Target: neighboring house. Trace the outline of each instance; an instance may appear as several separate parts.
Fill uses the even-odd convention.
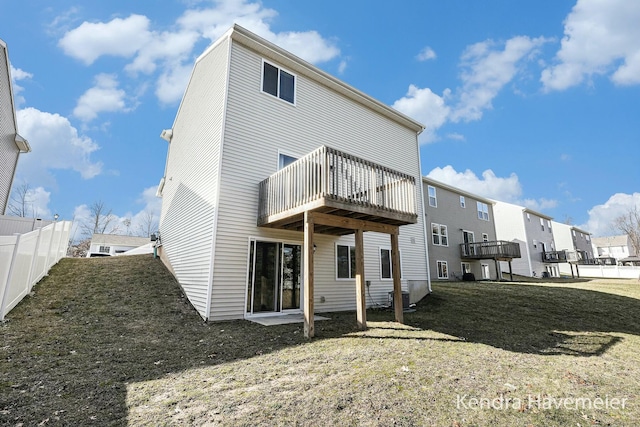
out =
[[[559,262],[558,266],[561,274],[569,274],[574,275],[574,264],[576,267],[576,273],[579,274],[578,265],[583,264],[594,264],[594,255],[590,233],[574,226],[552,221],[552,227],[554,239],[560,260],[564,259],[565,262]]]
[[[150,243],[150,239],[143,237],[121,235],[109,234],[93,234],[91,241],[90,247],[87,253],[86,257],[106,256],[112,256],[124,254],[124,253],[148,244]]]
[[[636,257],[640,254],[636,254],[628,235],[616,235],[618,236],[596,237],[592,238],[593,251],[596,258],[607,260],[615,259],[615,263],[625,259]]]
[[[493,279],[498,280],[502,278],[498,261],[503,260],[509,262],[512,258],[520,258],[519,245],[511,242],[497,241],[493,211],[493,201],[448,185],[427,177],[422,178],[426,224],[429,241],[429,266],[432,280],[459,280],[472,277],[467,274],[471,273],[475,279]]]
[[[531,277],[541,277],[546,276],[559,277],[558,260],[554,255],[556,251],[551,221],[551,217],[524,207],[504,202],[495,201],[494,212],[497,239],[516,242],[520,244],[522,258],[513,261],[513,273]]]
[[[160,135],[169,142],[168,158],[158,192],[162,199],[159,255],[172,271],[192,304],[205,320],[237,319],[296,312],[304,312],[306,336],[313,336],[313,313],[356,309],[359,326],[366,327],[365,306],[387,304],[391,290],[400,302],[402,288],[414,303],[429,292],[418,138],[424,126],[273,44],[235,25],[198,58],[172,127]],[[402,304],[396,304],[396,319],[402,319]]]
[[[19,154],[32,151],[27,141],[18,134],[13,90],[10,72],[10,66],[7,47],[6,43],[0,39],[0,215],[5,214],[9,203],[9,198],[18,162]]]

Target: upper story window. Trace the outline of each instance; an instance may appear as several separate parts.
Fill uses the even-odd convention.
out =
[[[540,220],[541,230],[543,231],[545,230],[544,221],[541,217]]]
[[[460,196],[460,205],[462,208],[466,208],[465,198],[464,196]]]
[[[263,60],[262,92],[270,94],[290,103],[295,104],[295,96],[296,76]]]
[[[489,215],[488,206],[486,203],[478,202],[477,203],[478,219],[483,220],[489,221]]]
[[[443,246],[448,246],[448,235],[447,226],[442,224],[432,223],[432,241],[434,245]]]
[[[437,207],[437,203],[436,188],[432,186],[428,186],[428,192],[429,202],[429,206],[436,207]]]
[[[530,219],[530,215],[528,212],[526,215],[527,218],[528,219],[526,220],[530,222],[531,218]]]
[[[286,155],[286,154],[279,153],[278,168],[278,170],[282,169],[290,164],[294,162],[299,159],[294,157]]]
[[[483,242],[487,242],[489,241],[489,237],[487,233],[482,233],[482,238]]]

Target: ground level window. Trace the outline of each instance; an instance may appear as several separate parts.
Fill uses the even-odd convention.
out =
[[[445,261],[437,261],[437,265],[438,279],[448,279],[448,269],[447,262]]]
[[[337,275],[335,276],[339,279],[350,279],[355,278],[356,269],[355,260],[356,259],[355,252],[355,246],[337,245],[336,248],[336,269]]]
[[[462,274],[469,273],[471,273],[471,264],[467,262],[462,262],[461,265]]]
[[[110,253],[110,247],[108,246],[100,246],[98,252],[103,253]]]
[[[391,250],[387,248],[380,248],[380,273],[382,279],[392,279],[393,277],[391,255]],[[400,273],[402,278],[402,266]],[[400,261],[400,267],[402,264]]]

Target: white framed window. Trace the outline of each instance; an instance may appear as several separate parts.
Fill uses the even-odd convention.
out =
[[[460,196],[460,205],[462,208],[466,208],[465,198],[464,196]]]
[[[278,163],[278,170],[282,169],[287,166],[299,159],[298,158],[279,152]]]
[[[428,190],[429,206],[436,207],[437,207],[437,199],[436,188],[432,186],[428,186]]]
[[[489,241],[489,237],[487,233],[482,233],[482,240],[483,242],[487,242]]]
[[[285,101],[295,105],[296,76],[293,74],[283,69],[264,60],[263,59],[262,82],[262,92],[267,93]]]
[[[530,219],[530,214],[528,213],[526,213],[526,217],[528,222],[530,222],[531,218]]]
[[[355,246],[340,245],[336,244],[336,279],[354,279],[356,272],[356,265]]]
[[[469,273],[471,273],[471,264],[468,262],[461,262],[461,268],[462,274]]]
[[[391,256],[391,248],[383,248],[379,248],[380,258],[380,279],[393,279],[393,270]],[[400,251],[400,275],[402,279],[402,255]]]
[[[448,233],[447,226],[441,224],[433,223],[431,224],[432,234],[432,241],[434,245],[441,246],[448,246]]]
[[[442,261],[438,260],[437,263],[437,269],[438,279],[448,279],[448,268],[447,261]]]
[[[486,203],[478,202],[477,203],[478,219],[482,220],[489,221],[489,215],[488,206]]]
[[[543,218],[540,218],[541,231],[544,231],[545,229],[544,222]]]
[[[537,241],[535,240],[533,240],[533,247],[536,248],[537,248]]]
[[[110,253],[110,247],[108,246],[99,246],[98,252],[101,253]]]
[[[551,230],[551,221],[549,220],[547,220],[547,226],[549,230],[550,232]]]

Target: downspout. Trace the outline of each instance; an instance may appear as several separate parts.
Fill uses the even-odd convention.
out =
[[[428,288],[428,292],[432,293],[431,283],[430,266],[428,250],[427,229],[427,222],[425,209],[424,204],[424,191],[423,185],[421,163],[420,146],[417,133],[416,137],[417,147],[418,160],[420,175],[419,183],[420,195],[420,206],[422,210],[423,233],[426,267],[427,278]]]

